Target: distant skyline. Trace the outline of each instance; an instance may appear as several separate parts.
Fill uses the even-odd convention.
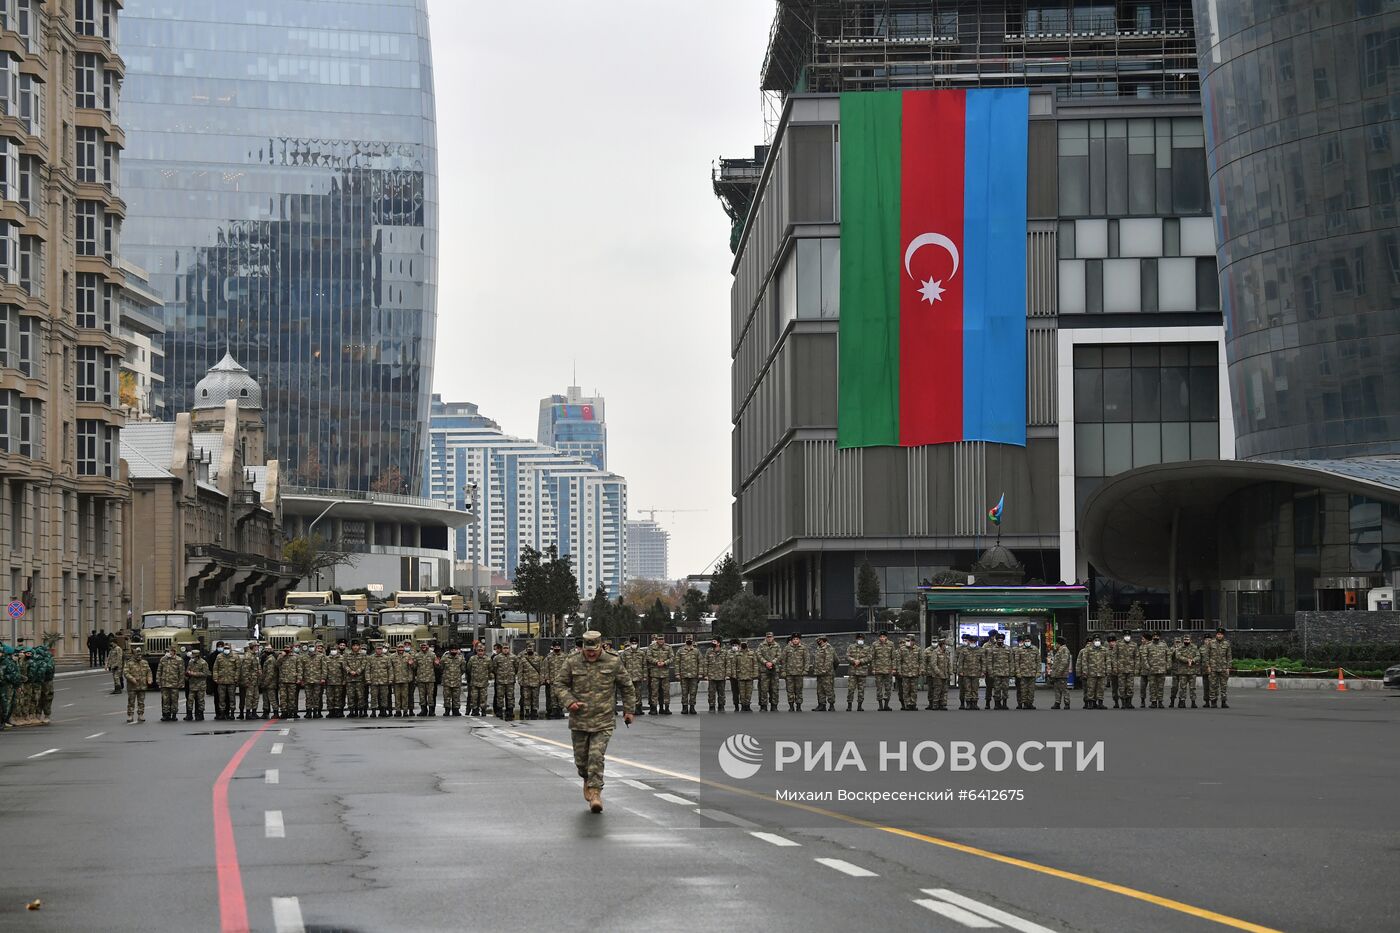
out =
[[[677,577],[700,572],[731,543],[729,328],[729,223],[708,184],[711,165],[718,157],[748,153],[764,136],[758,77],[774,6],[761,0],[710,0],[699,17],[695,7],[634,0],[585,5],[549,0],[522,6],[429,0],[437,92],[441,193],[438,347],[434,390],[447,400],[476,402],[511,435],[533,436],[540,399],[574,384],[608,398],[609,469],[627,478],[632,517],[644,509],[705,509],[656,518],[671,534],[670,572]]]

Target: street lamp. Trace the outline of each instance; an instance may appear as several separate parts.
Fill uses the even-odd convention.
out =
[[[461,488],[471,497],[471,501],[466,508],[477,520],[478,532],[478,557],[472,559],[471,584],[471,600],[472,622],[474,627],[478,621],[479,601],[477,581],[479,557],[482,550],[481,525],[481,517],[479,507],[479,488],[477,483],[469,482]]]
[[[352,500],[338,499],[329,503],[311,522],[307,527],[305,533],[309,545],[312,533],[316,524],[330,512],[336,506]],[[320,584],[320,571],[317,569],[315,584],[318,588]]]

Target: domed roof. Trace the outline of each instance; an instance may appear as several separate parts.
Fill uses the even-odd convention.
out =
[[[261,388],[247,370],[227,353],[195,386],[193,410],[222,409],[229,399],[237,400],[239,409],[262,409]]]
[[[1023,563],[1017,559],[1013,552],[998,542],[985,551],[973,566],[972,572],[976,577],[979,584],[994,585],[1020,585],[1024,580],[1025,575]]]

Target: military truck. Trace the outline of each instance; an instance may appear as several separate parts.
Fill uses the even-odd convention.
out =
[[[201,641],[206,637],[202,622],[194,612],[182,610],[143,612],[140,621],[140,649],[152,672],[152,681],[154,685],[156,669],[160,659],[172,644],[182,656],[190,650],[201,646]]]
[[[430,641],[441,648],[448,646],[450,635],[445,617],[440,624],[435,625],[433,615],[426,606],[419,607],[381,610],[378,619],[379,640],[392,651],[401,642],[409,641],[414,644],[424,641]]]
[[[318,639],[317,634],[318,613],[309,609],[283,609],[265,611],[259,615],[257,623],[259,635],[262,642],[279,651],[287,646],[300,644],[307,645],[315,643]]]
[[[241,605],[199,606],[196,611],[197,618],[203,623],[206,650],[221,640],[230,645],[235,652],[241,652],[251,639],[254,615],[252,607]]]

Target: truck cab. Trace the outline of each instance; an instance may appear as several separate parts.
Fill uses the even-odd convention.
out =
[[[407,641],[414,645],[422,641],[434,641],[434,633],[431,627],[432,617],[427,607],[407,608],[385,609],[380,611],[378,622],[380,638],[388,649],[393,650],[401,643]]]
[[[282,609],[265,611],[258,616],[258,627],[261,640],[275,650],[279,651],[289,645],[310,645],[316,641],[317,613],[310,609]]]
[[[141,653],[151,668],[153,677],[161,656],[173,644],[182,656],[190,650],[203,647],[204,633],[203,623],[194,612],[181,610],[142,612],[140,623]]]
[[[252,639],[252,633],[254,614],[251,606],[237,605],[199,606],[195,615],[202,622],[206,638],[206,646],[211,647],[219,641],[229,644],[235,652],[242,652],[244,648]]]

